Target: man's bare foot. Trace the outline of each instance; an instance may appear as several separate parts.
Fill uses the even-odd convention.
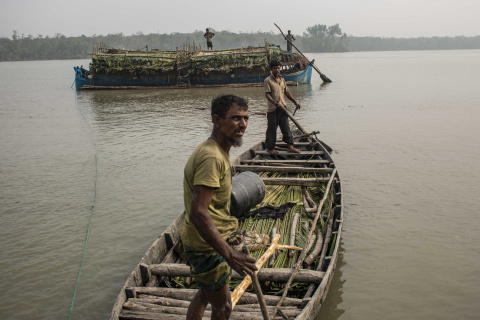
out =
[[[273,149],[266,149],[267,152],[272,155],[277,155],[279,154],[277,150]]]
[[[302,153],[297,149],[292,146],[294,145],[288,145],[287,147],[287,151],[293,153]]]

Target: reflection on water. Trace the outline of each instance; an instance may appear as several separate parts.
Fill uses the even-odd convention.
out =
[[[1,319],[50,319],[67,318],[82,256],[87,224],[96,190],[97,201],[89,237],[87,254],[75,303],[73,319],[106,319],[126,278],[151,243],[183,209],[182,189],[183,165],[193,149],[211,133],[210,101],[219,94],[232,93],[248,98],[251,115],[243,146],[230,152],[232,159],[265,137],[266,101],[262,88],[102,91],[76,92],[70,89],[73,65],[87,65],[89,61],[46,61],[36,62],[0,63],[0,94],[6,98],[0,106],[0,196],[2,222],[0,226],[2,293]],[[312,77],[312,84],[289,88],[302,107],[295,116],[307,131],[321,130],[320,138],[334,149],[333,155],[343,182],[345,220],[341,251],[332,285],[318,319],[474,319],[480,312],[476,298],[480,295],[479,258],[480,226],[476,209],[479,205],[480,153],[478,149],[480,94],[476,87],[480,80],[480,50],[426,52],[376,52],[309,55],[333,82],[323,86],[318,76]],[[455,74],[455,82],[444,76]]]

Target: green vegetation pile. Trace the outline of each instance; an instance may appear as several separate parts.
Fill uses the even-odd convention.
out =
[[[171,51],[160,51],[156,50],[146,51],[137,51],[110,49],[93,55],[90,71],[95,74],[120,75],[130,75],[138,77],[187,77],[232,76],[244,74],[263,76],[268,75],[270,60],[277,60],[292,67],[291,70],[303,70],[309,64],[308,60],[298,54],[285,51],[276,46],[266,46],[264,47],[252,47],[241,49],[206,51],[192,49]]]
[[[269,205],[277,207],[289,202],[294,203],[294,205],[286,214],[283,219],[262,218],[254,216],[241,221],[238,229],[249,231],[253,231],[259,234],[271,235],[273,227],[280,236],[279,244],[292,245],[303,248],[305,247],[310,229],[314,219],[306,213],[302,199],[302,187],[298,186],[270,185],[266,185],[266,192],[264,200],[250,211]],[[274,263],[270,265],[268,260],[262,268],[294,268],[301,251],[283,249],[285,250],[276,250]],[[333,213],[334,199],[334,188],[331,188],[321,211],[321,217],[316,227],[315,234],[319,230],[324,240],[327,230],[327,223]],[[262,290],[264,294],[277,295],[281,295],[285,287],[285,283],[267,281],[262,284]],[[318,204],[324,195],[327,183],[319,181],[318,186],[308,188],[313,201]],[[287,295],[289,297],[302,298],[309,284],[303,283],[292,283]],[[185,278],[181,277],[173,277],[167,280],[169,286],[185,288]],[[286,173],[263,173],[259,175],[263,178],[274,178],[287,177]],[[294,244],[290,243],[290,238],[292,230],[292,223],[298,212],[295,234],[295,240]],[[266,251],[267,247],[251,253],[253,257],[258,260]],[[235,287],[240,284],[241,280],[231,280],[230,285],[231,288]],[[334,250],[335,241],[333,241],[327,252],[330,256]],[[315,176],[308,174],[297,175],[298,178],[314,178]],[[312,265],[313,269],[317,268],[319,261],[318,255]],[[309,249],[308,256],[314,249],[313,244]],[[197,288],[196,284],[192,283],[191,288]],[[254,292],[252,288],[246,291]]]

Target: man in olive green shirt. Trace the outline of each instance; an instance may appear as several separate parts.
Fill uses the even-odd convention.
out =
[[[242,275],[248,274],[252,275],[256,268],[255,259],[241,252],[234,250],[226,241],[229,235],[236,231],[238,224],[237,218],[230,216],[230,201],[232,181],[229,151],[232,146],[240,145],[248,122],[248,106],[246,101],[239,97],[231,95],[218,96],[212,103],[212,115],[213,129],[210,138],[198,146],[187,162],[184,171],[184,198],[186,215],[184,223],[180,226],[180,236],[182,240],[185,255],[189,262],[192,275],[199,286],[199,290],[191,302],[187,314],[187,319],[201,319],[208,304],[212,305],[212,319],[229,319],[232,307],[228,281],[231,275],[231,268]]]

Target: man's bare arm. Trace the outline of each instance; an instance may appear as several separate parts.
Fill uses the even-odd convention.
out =
[[[293,102],[298,109],[300,109],[300,104],[298,103],[297,102],[290,93],[291,92],[286,91],[288,92],[285,92],[285,96],[291,101]]]
[[[273,98],[270,92],[266,92],[265,95],[267,99],[268,100],[276,106],[278,107],[278,104],[280,102],[274,99]]]
[[[250,275],[257,270],[254,258],[243,253],[236,251],[221,237],[220,233],[212,220],[208,211],[208,206],[210,205],[213,195],[214,188],[201,185],[195,185],[193,190],[192,201],[192,208],[189,216],[191,221],[202,238],[220,254],[235,271],[241,275],[245,275],[245,272]]]

